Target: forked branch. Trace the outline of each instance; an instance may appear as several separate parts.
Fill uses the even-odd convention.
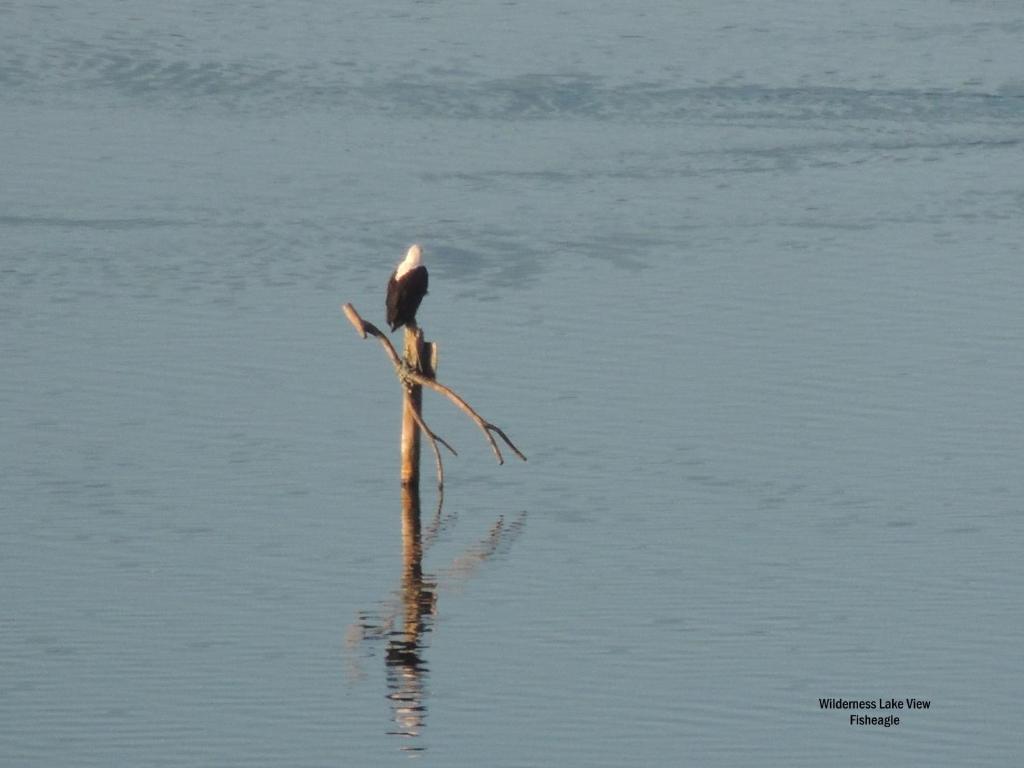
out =
[[[520,460],[527,461],[526,457],[499,427],[481,417],[464,399],[450,388],[433,378],[422,374],[409,368],[400,357],[388,338],[373,324],[363,319],[351,304],[347,303],[340,307],[362,338],[369,334],[378,339],[391,361],[400,380],[418,384],[445,396],[472,419],[481,430],[491,447],[499,464],[504,464],[504,458],[492,434],[497,434]],[[430,440],[438,463],[439,483],[443,477],[440,460],[440,454],[435,441],[439,441],[455,454],[454,448],[427,428],[420,416],[416,422]]]

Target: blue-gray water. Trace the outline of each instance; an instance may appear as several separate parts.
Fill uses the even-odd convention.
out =
[[[100,2],[76,5],[0,1],[0,764],[15,766],[264,766],[377,765],[620,766],[1019,765],[1024,586],[1024,304],[1024,8],[1007,2],[550,3]],[[399,389],[377,344],[359,340],[337,307],[346,300],[380,324],[386,276],[411,241],[423,242],[432,283],[419,320],[441,346],[441,376],[515,439],[530,459],[498,467],[482,437],[462,414],[428,392],[425,416],[455,447],[440,521],[425,451],[423,573],[411,581],[403,565],[397,450]],[[895,728],[848,725],[849,711],[821,711],[820,697],[930,699]]]

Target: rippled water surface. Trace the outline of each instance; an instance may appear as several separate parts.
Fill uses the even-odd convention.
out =
[[[391,765],[498,766],[749,765],[1018,765],[1021,759],[1024,406],[1024,173],[1024,9],[1008,2],[678,3],[122,3],[0,4],[0,764],[23,766]],[[447,402],[427,392],[425,417],[455,448],[440,509],[427,451],[419,529],[405,516],[396,473],[400,391],[377,344],[360,340],[338,309],[346,300],[381,325],[386,276],[411,241],[423,243],[432,283],[419,320],[441,347],[439,375],[511,436],[530,459],[498,466],[480,432]],[[849,725],[850,711],[821,710],[825,699],[929,699],[929,710],[903,710],[899,727]]]

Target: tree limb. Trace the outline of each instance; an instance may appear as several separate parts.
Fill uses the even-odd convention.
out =
[[[434,378],[426,376],[410,369],[401,359],[388,338],[373,324],[364,320],[350,303],[344,303],[341,308],[360,336],[365,339],[368,333],[378,339],[394,366],[399,379],[405,382],[412,382],[433,390],[445,396],[472,419],[481,430],[491,447],[499,464],[504,464],[504,459],[492,433],[496,433],[521,460],[526,461],[526,457],[499,427],[481,417],[464,399],[451,389]],[[439,467],[439,477],[443,476],[440,463],[440,454],[435,443],[435,438],[455,454],[451,446],[428,429],[420,417],[416,421],[430,439]]]
[[[443,488],[444,482],[444,475],[443,464],[437,444],[439,442],[445,446],[454,455],[458,455],[453,447],[442,438],[434,433],[426,424],[421,414],[417,413],[414,408],[411,412],[418,426],[429,439],[435,458],[439,488]]]

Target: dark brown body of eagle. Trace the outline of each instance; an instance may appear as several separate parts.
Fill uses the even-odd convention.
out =
[[[404,325],[415,325],[416,313],[428,288],[428,273],[426,267],[420,263],[421,257],[419,246],[412,246],[405,259],[392,274],[388,282],[386,301],[386,319],[392,331]]]

